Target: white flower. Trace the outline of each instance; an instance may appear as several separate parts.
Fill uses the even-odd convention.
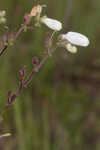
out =
[[[59,21],[54,19],[48,18],[44,16],[44,17],[41,18],[41,22],[48,26],[50,28],[55,31],[60,31],[62,28],[62,23]]]
[[[86,36],[76,32],[69,32],[65,34],[62,34],[61,37],[62,40],[67,40],[68,41],[72,44],[74,45],[81,46],[85,47],[89,45],[90,42],[89,41],[87,37]]]
[[[6,23],[6,17],[5,19],[6,11],[4,10],[0,10],[0,24],[2,24]]]

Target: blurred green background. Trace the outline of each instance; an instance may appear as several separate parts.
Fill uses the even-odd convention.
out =
[[[64,33],[71,31],[79,32],[89,37],[91,44],[86,48],[79,47],[78,53],[73,55],[69,53],[62,48],[58,48],[52,57],[50,57],[44,66],[33,79],[30,85],[25,89],[21,93],[14,103],[3,115],[3,119],[0,123],[0,134],[10,132],[13,136],[0,139],[0,150],[100,150],[100,0],[39,0],[4,0],[0,2],[0,10],[6,10],[7,14],[7,24],[9,27],[9,31],[16,31],[23,22],[23,17],[25,13],[30,12],[31,8],[38,3],[47,5],[47,7],[44,11],[49,17],[57,19],[63,23],[63,30],[59,33]],[[7,102],[7,94],[8,90],[15,91],[17,87],[19,78],[19,70],[26,64],[27,73],[29,73],[32,67],[32,57],[37,56],[41,59],[45,52],[44,42],[51,30],[42,24],[41,28],[36,28],[33,32],[29,31],[20,35],[14,45],[8,49],[8,50],[0,59],[0,112]],[[5,32],[7,31],[2,28],[0,28],[0,39]]]

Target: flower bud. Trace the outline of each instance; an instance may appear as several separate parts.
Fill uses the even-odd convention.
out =
[[[39,61],[38,57],[35,56],[32,60],[32,64],[35,65],[37,65]]]
[[[24,77],[26,73],[26,66],[24,66],[19,72],[20,79],[22,80]]]
[[[6,18],[2,17],[0,17],[0,24],[5,24],[6,22]]]
[[[26,22],[29,18],[29,14],[26,13],[24,16],[24,22]]]
[[[68,42],[65,46],[68,51],[72,53],[77,53],[77,47],[73,46],[69,43]]]
[[[31,18],[32,16],[36,16],[42,12],[42,6],[38,5],[34,7],[33,7],[30,13]]]
[[[9,90],[8,93],[8,97],[11,97],[12,92]]]
[[[7,41],[7,36],[5,34],[2,38],[2,41],[5,42]]]

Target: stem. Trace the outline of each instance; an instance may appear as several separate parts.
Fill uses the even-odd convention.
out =
[[[57,32],[55,31],[54,30],[50,38],[50,41],[52,41],[55,33]]]
[[[26,28],[30,21],[31,17],[29,15],[29,17],[25,23],[20,27],[14,36],[14,39],[13,40],[15,41],[22,31]],[[10,45],[6,45],[0,52],[0,56],[2,56],[4,52],[9,46]],[[29,28],[28,27],[28,29],[29,29]],[[33,29],[33,28],[32,27],[32,29]]]
[[[29,75],[27,79],[25,81],[23,86],[26,87],[27,87],[27,86],[31,81],[34,74],[34,72],[35,74],[34,69]]]
[[[18,90],[15,94],[13,94],[9,97],[8,98],[8,102],[5,106],[1,113],[0,113],[2,117],[3,114],[10,105],[13,104],[14,100],[15,102],[16,97],[18,97],[23,88],[27,87],[27,85],[31,82],[32,78],[37,71],[39,71],[39,70],[45,63],[49,56],[49,52],[48,54],[47,52],[41,61],[34,70],[34,68],[33,68],[27,79],[24,81],[22,80],[24,79],[20,80],[20,84]],[[50,52],[52,53],[56,50],[57,46],[56,44],[51,50]]]
[[[8,47],[8,45],[6,45],[0,52],[0,56],[2,56],[2,55]]]
[[[36,68],[32,70],[32,71],[28,77],[24,82],[24,87],[28,87],[27,86],[31,81],[34,74],[39,71],[39,70],[45,63],[49,55],[48,52],[43,58],[40,63],[41,64],[38,64]]]
[[[19,29],[16,33],[14,37],[14,40],[16,40],[19,35],[24,29],[26,26],[26,24],[24,25],[20,28]]]
[[[27,19],[27,20],[19,29],[16,33],[14,37],[14,40],[16,40],[20,33],[26,28],[30,21],[31,18],[30,15]]]

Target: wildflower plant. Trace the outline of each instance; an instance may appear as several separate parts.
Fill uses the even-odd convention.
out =
[[[62,23],[56,19],[47,17],[47,15],[42,15],[42,11],[45,7],[45,5],[36,5],[38,6],[34,6],[30,12],[24,15],[24,22],[21,26],[16,33],[10,32],[12,33],[8,33],[2,37],[2,42],[1,40],[2,46],[0,53],[0,56],[2,56],[9,46],[13,45],[18,37],[19,37],[20,33],[25,30],[34,30],[38,26],[42,27],[43,24],[52,30],[53,30],[53,34],[47,39],[45,43],[46,53],[41,60],[41,62],[37,56],[33,57],[32,62],[32,69],[29,75],[27,75],[26,67],[24,66],[19,72],[19,86],[17,90],[13,93],[9,89],[8,94],[7,103],[1,113],[1,115],[5,112],[8,107],[15,101],[16,97],[18,97],[23,88],[26,88],[29,84],[31,81],[33,77],[43,66],[46,62],[49,56],[59,47],[63,47],[69,51],[71,53],[76,53],[77,51],[77,46],[80,46],[85,47],[89,45],[89,41],[87,37],[81,34],[76,32],[72,32],[72,31],[65,34],[63,33],[58,35],[58,39],[57,37],[56,42],[53,46],[53,36],[55,35],[54,33],[61,31],[63,27]],[[4,23],[6,20],[5,18],[5,11],[0,11],[0,23]],[[30,23],[33,19],[35,20],[35,24],[34,27],[29,25],[31,24]],[[1,21],[4,20],[5,20],[5,21]]]

